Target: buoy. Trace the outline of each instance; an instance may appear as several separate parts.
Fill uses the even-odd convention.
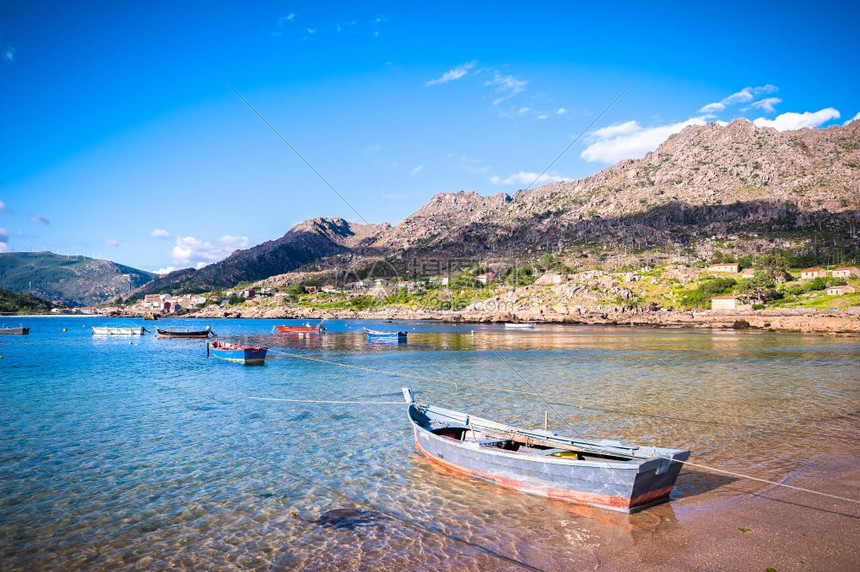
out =
[[[67,328],[62,328],[62,332],[66,332],[67,330]]]

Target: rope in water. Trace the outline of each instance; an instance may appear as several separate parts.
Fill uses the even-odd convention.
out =
[[[842,501],[859,504],[860,500],[823,492],[740,473],[689,461],[682,461],[664,457],[657,457],[665,460],[735,477],[758,482]],[[352,364],[303,356],[290,352],[275,350],[276,352],[293,358],[333,365],[376,373],[380,373],[424,381],[441,381],[447,383],[458,383],[448,380],[430,378],[397,372],[389,372],[363,366],[356,366]],[[314,401],[313,403],[378,405],[403,405],[405,402],[344,402],[332,401],[328,402]],[[249,399],[255,399],[272,401],[305,402],[301,400],[295,400],[271,398],[257,398],[249,397]],[[533,395],[537,392],[510,389],[509,392]],[[505,391],[505,388],[489,388]]]
[[[760,429],[756,425],[740,423],[727,423],[721,420],[693,419],[678,416],[647,413],[632,408],[620,406],[609,407],[579,403],[553,402],[547,404],[584,410],[626,414],[638,416],[682,421],[702,425],[716,425],[722,427],[728,426],[752,429]],[[468,382],[456,381],[443,378],[434,378],[394,371],[388,371],[362,366],[348,366],[341,362],[301,355],[296,353],[271,348],[268,352],[296,359],[343,367],[350,367],[371,373],[375,373],[426,382],[430,381],[454,385],[456,389],[459,385],[472,386]],[[541,397],[539,392],[495,386],[481,388],[511,394]],[[837,435],[827,435],[826,439],[840,439],[846,441],[855,442],[855,440],[848,437]],[[594,403],[586,398],[578,397],[579,401],[587,403]]]
[[[326,404],[349,405],[405,405],[404,401],[348,401],[326,400],[303,400],[297,399],[275,398],[251,396],[240,396],[252,400],[280,402],[299,403]]]

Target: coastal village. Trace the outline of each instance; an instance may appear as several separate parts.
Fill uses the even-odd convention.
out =
[[[781,328],[780,316],[808,317],[838,309],[844,314],[835,319],[837,324],[822,331],[855,331],[860,320],[860,269],[856,266],[811,267],[787,271],[742,266],[737,262],[720,262],[698,267],[675,265],[622,272],[552,269],[512,279],[509,273],[489,271],[483,266],[420,279],[381,278],[296,284],[280,276],[235,289],[195,294],[153,293],[123,306],[110,305],[74,310],[97,314],[202,317],[232,317],[427,318],[455,321],[503,322],[516,319],[551,322],[611,323],[616,322],[653,324],[695,321],[736,324],[740,319],[754,327]],[[785,320],[785,329],[809,329],[810,320],[797,318]]]

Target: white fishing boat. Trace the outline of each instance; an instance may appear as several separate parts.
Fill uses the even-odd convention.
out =
[[[143,335],[147,330],[141,326],[139,327],[92,327],[92,331],[93,335],[102,336],[134,336]]]
[[[535,329],[536,325],[534,322],[510,322],[504,324],[506,329]]]

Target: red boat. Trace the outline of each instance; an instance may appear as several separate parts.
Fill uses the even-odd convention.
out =
[[[273,331],[277,333],[320,333],[326,331],[326,329],[321,322],[315,326],[312,326],[309,322],[302,326],[277,325],[273,327]]]

